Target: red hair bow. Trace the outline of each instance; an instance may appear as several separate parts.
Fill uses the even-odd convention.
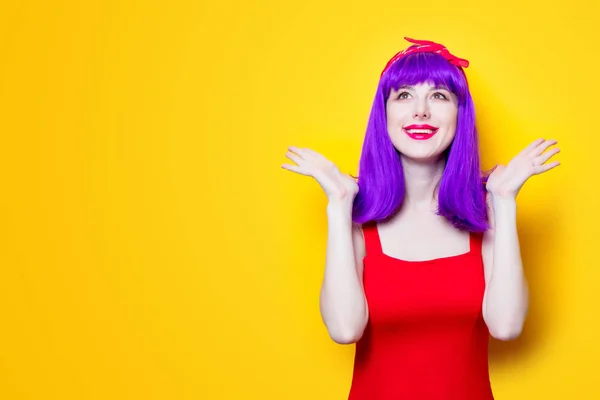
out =
[[[405,37],[406,40],[414,44],[404,50],[400,51],[389,60],[382,72],[380,76],[382,76],[389,67],[396,61],[406,55],[419,52],[432,52],[441,55],[452,64],[461,67],[468,67],[469,61],[465,59],[458,58],[450,53],[445,46],[431,41],[421,40],[417,40]]]

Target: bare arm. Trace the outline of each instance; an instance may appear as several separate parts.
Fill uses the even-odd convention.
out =
[[[524,275],[516,224],[516,203],[514,199],[508,198],[499,198],[492,200],[492,195],[488,193],[488,211],[492,228],[484,234],[484,238],[482,250],[486,280],[486,287],[482,311],[484,319],[492,337],[501,340],[511,340],[519,336],[522,330],[528,310],[529,301],[527,280]]]
[[[368,319],[368,311],[362,283],[363,260],[365,253],[364,241],[361,227],[352,222],[352,205],[358,190],[358,185],[352,177],[339,171],[336,165],[322,155],[311,149],[289,146],[286,156],[298,165],[285,164],[281,167],[302,175],[311,176],[320,184],[328,198],[327,214],[328,220],[328,232],[325,269],[320,296],[320,309],[322,318],[332,339],[337,343],[346,344],[358,341],[362,335]]]
[[[343,344],[355,343],[361,338],[368,320],[368,308],[362,283],[363,267],[363,260],[365,253],[364,239],[361,226],[353,223],[351,217],[351,209],[352,205],[350,201],[330,201],[327,207],[328,225],[328,235],[325,271],[320,294],[320,309],[322,318],[328,330],[330,336],[336,343]]]
[[[559,161],[547,162],[561,150],[557,148],[547,149],[556,144],[557,140],[547,140],[542,138],[534,141],[512,159],[507,166],[497,165],[486,181],[488,214],[490,218],[491,229],[484,234],[482,254],[484,263],[486,287],[482,308],[483,316],[492,336],[501,340],[511,340],[520,335],[524,324],[529,305],[529,295],[528,286],[523,270],[516,220],[516,197],[522,186],[531,176],[544,173],[559,165]]]

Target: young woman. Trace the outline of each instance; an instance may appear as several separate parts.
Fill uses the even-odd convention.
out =
[[[520,335],[528,309],[528,290],[523,271],[516,225],[516,195],[527,179],[556,167],[560,163],[548,160],[559,151],[554,140],[538,139],[529,145],[506,166],[498,165],[487,177],[480,169],[479,151],[474,108],[464,70],[469,61],[454,56],[441,44],[405,38],[414,44],[395,55],[388,63],[381,74],[370,116],[360,159],[358,180],[340,172],[333,163],[313,150],[291,146],[286,156],[296,164],[284,164],[282,168],[312,177],[321,185],[327,196],[328,236],[325,272],[320,295],[321,315],[332,339],[341,344],[357,343],[350,400],[419,399],[493,400],[488,373],[488,337],[509,340]]]

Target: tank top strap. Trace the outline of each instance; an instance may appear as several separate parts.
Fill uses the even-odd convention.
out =
[[[375,222],[370,222],[362,225],[366,254],[382,254],[382,249],[381,242],[377,226]],[[469,239],[470,243],[469,248],[469,253],[477,255],[481,255],[483,237],[483,233],[477,232],[469,232]]]
[[[363,225],[363,232],[365,244],[365,250],[366,254],[378,254],[382,253],[382,249],[379,234],[377,228],[376,222],[369,222]]]
[[[483,234],[479,232],[469,232],[470,236],[470,248],[469,252],[477,255],[481,254],[481,250],[482,244]]]

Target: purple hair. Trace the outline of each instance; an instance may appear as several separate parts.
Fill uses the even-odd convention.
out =
[[[437,214],[445,217],[457,228],[474,232],[483,232],[488,229],[485,193],[484,178],[480,169],[479,149],[474,106],[465,75],[461,69],[451,64],[439,54],[422,52],[407,55],[397,61],[384,73],[379,82],[370,115],[360,158],[358,183],[359,191],[354,200],[353,211],[353,221],[360,224],[387,219],[399,209],[403,201],[405,188],[403,172],[400,157],[387,132],[386,101],[392,89],[396,90],[403,85],[414,85],[425,82],[446,87],[458,97],[458,113],[455,137],[444,155],[446,163],[439,186]]]

